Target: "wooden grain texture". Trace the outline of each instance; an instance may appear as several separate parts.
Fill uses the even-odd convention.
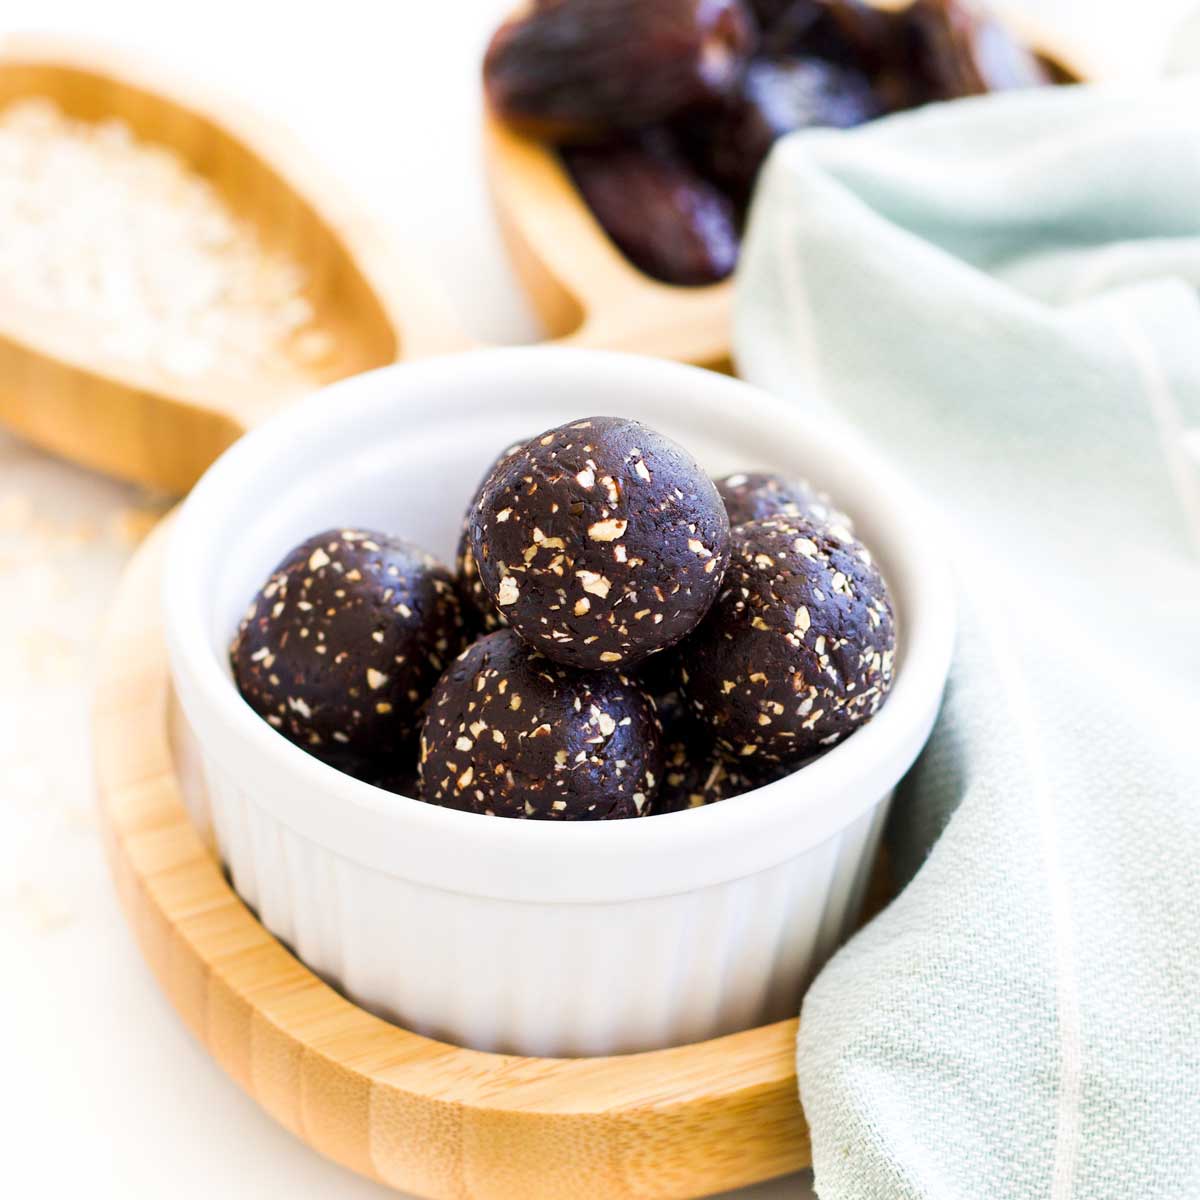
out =
[[[487,110],[483,117],[483,139],[490,186],[498,219],[517,274],[550,335],[561,343],[646,353],[721,370],[731,370],[733,280],[695,288],[657,282],[631,264],[609,238],[582,198],[553,147],[515,133]],[[1095,79],[1097,73],[1032,22],[1010,15],[1005,21],[1066,80]],[[875,0],[879,7],[900,8],[907,0]]]
[[[14,35],[0,41],[0,108],[19,97],[48,97],[70,116],[91,121],[117,116],[141,139],[171,148],[214,185],[233,211],[254,225],[266,245],[301,265],[319,326],[332,332],[337,349],[320,368],[318,384],[392,362],[460,347],[463,343],[437,290],[401,261],[386,237],[284,133],[235,106],[168,76],[139,60],[104,47],[55,37]],[[297,394],[294,386],[281,394],[279,384],[211,376],[186,381],[104,356],[89,329],[21,309],[0,283],[0,422],[43,447],[91,467],[178,493],[187,489],[211,461],[240,434]]]
[[[235,895],[180,799],[185,766],[168,678],[159,604],[165,524],[144,545],[127,573],[106,628],[94,720],[102,822],[117,890],[146,959],[184,1021],[233,1079],[296,1136],[341,1164],[402,1190],[437,1200],[664,1200],[705,1195],[799,1169],[809,1163],[808,1134],[798,1102],[794,1062],[796,1021],[787,1021],[696,1045],[628,1056],[570,1060],[525,1058],[468,1051],[409,1033],[360,1010],[314,976],[265,930]]]

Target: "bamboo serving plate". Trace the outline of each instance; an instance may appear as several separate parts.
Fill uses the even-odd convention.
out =
[[[212,183],[234,212],[254,225],[266,247],[297,262],[307,276],[306,295],[316,312],[315,324],[332,335],[334,350],[314,371],[313,386],[396,361],[460,346],[444,316],[443,300],[398,262],[380,231],[285,133],[222,100],[189,86],[136,59],[93,44],[21,34],[0,41],[0,109],[20,97],[46,97],[71,116],[93,122],[115,116],[129,125],[139,139],[166,146]],[[0,280],[0,422],[40,446],[92,468],[174,492],[184,492],[221,451],[289,398],[277,383],[210,376],[183,381],[164,372],[118,361],[97,350],[93,333],[23,309],[4,293]]]
[[[733,280],[693,287],[661,283],[640,271],[623,255],[588,208],[553,147],[514,132],[484,106],[483,133],[485,161],[497,216],[517,274],[549,334],[563,343],[647,353],[721,370],[730,370]],[[1053,38],[1024,20],[1005,13],[1005,23],[1038,52],[1062,83],[1097,78],[1075,53],[1064,51]],[[877,0],[881,8],[901,8],[905,0]]]
[[[808,1134],[798,1100],[794,1058],[797,1021],[791,1020],[689,1046],[611,1058],[537,1059],[469,1051],[407,1032],[356,1007],[309,971],[267,932],[229,886],[221,866],[184,809],[186,789],[203,787],[190,738],[171,694],[159,599],[168,521],[145,542],[124,578],[105,631],[94,719],[101,821],[117,890],[144,955],[184,1022],[230,1076],[280,1122],[317,1151],[375,1180],[431,1200],[625,1200],[678,1200],[734,1188],[803,1168],[811,1162]]]

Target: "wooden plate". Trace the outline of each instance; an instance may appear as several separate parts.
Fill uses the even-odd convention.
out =
[[[19,97],[48,96],[67,114],[90,121],[119,116],[141,139],[170,147],[216,186],[233,211],[252,222],[267,246],[295,260],[306,273],[317,324],[334,335],[336,350],[319,368],[317,384],[396,361],[456,347],[462,343],[445,317],[444,301],[389,252],[387,239],[284,133],[135,59],[99,46],[62,39],[19,35],[0,42],[0,109]],[[0,421],[34,442],[85,465],[171,491],[185,491],[222,449],[290,397],[278,384],[214,377],[182,381],[161,371],[133,366],[87,348],[96,341],[89,332],[21,309],[0,285]]]
[[[485,109],[483,137],[486,164],[498,218],[519,277],[550,335],[566,343],[647,353],[722,370],[730,369],[733,280],[707,286],[687,287],[660,283],[633,266],[613,243],[581,197],[554,148],[515,133]],[[1062,52],[1050,37],[1023,20],[1006,17],[1006,23],[1031,45],[1064,82],[1096,77],[1074,54]],[[900,0],[877,0],[881,7],[900,7]]]
[[[794,1019],[695,1045],[629,1056],[567,1060],[524,1058],[465,1050],[409,1033],[354,1006],[311,973],[262,927],[229,886],[219,864],[185,814],[183,789],[202,787],[189,737],[172,702],[162,631],[159,599],[166,525],[157,529],[130,565],[106,628],[94,720],[102,826],[120,899],[148,962],[187,1025],[234,1080],[298,1137],[339,1163],[396,1188],[436,1200],[567,1200],[584,1195],[601,1200],[662,1200],[706,1195],[800,1169],[810,1163],[808,1134],[797,1098]]]

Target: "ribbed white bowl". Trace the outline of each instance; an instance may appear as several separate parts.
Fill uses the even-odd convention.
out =
[[[183,507],[170,547],[165,598],[173,680],[203,758],[208,788],[195,819],[211,827],[236,887],[269,929],[355,1001],[410,1028],[478,1048],[544,1055],[619,1053],[699,1040],[794,1014],[805,985],[853,924],[892,790],[929,735],[948,667],[953,631],[952,599],[932,519],[909,488],[840,424],[796,410],[724,376],[634,356],[540,348],[485,351],[380,371],[335,385],[242,440],[209,471]],[[809,477],[851,513],[891,584],[897,604],[901,643],[894,691],[876,719],[805,771],[722,805],[644,819],[588,824],[514,821],[446,810],[374,789],[324,766],[276,734],[239,699],[225,653],[238,619],[257,587],[290,546],[322,528],[352,523],[394,531],[450,559],[462,515],[481,473],[504,445],[572,418],[604,413],[637,417],[686,445],[714,473],[761,467]]]

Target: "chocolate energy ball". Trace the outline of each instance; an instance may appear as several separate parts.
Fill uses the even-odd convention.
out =
[[[231,656],[235,679],[243,697],[257,713],[289,739],[316,753],[339,748],[372,755],[391,753],[416,738],[422,705],[446,664],[460,651],[465,640],[459,600],[448,569],[410,543],[370,530],[332,529],[309,539],[288,553],[256,596],[232,645]]]
[[[387,791],[413,798],[419,797],[419,778],[415,740],[398,752],[379,756],[358,754],[352,751],[334,752],[318,755],[327,765],[355,778]]]
[[[472,633],[488,633],[507,626],[507,621],[480,581],[470,541],[469,527],[465,523],[456,550],[456,582],[463,608],[464,619]]]
[[[491,465],[481,480],[464,516],[461,534],[456,551],[456,581],[463,606],[464,618],[470,630],[486,633],[507,626],[507,620],[480,581],[471,545],[469,522],[470,513],[479,498],[481,491],[493,472],[519,449],[521,444],[517,443],[508,447]]]
[[[657,704],[670,693],[678,694],[681,663],[681,645],[649,656],[640,663],[634,673],[638,684],[655,699]]]
[[[711,744],[706,748],[694,738],[684,736],[668,740],[664,748],[664,770],[658,794],[653,803],[653,814],[659,814],[698,807],[743,794],[759,785],[750,774],[742,770],[738,764],[713,751]]]
[[[473,644],[451,665],[436,686],[421,737],[420,764],[423,799],[434,804],[491,815],[552,820],[597,820],[640,816],[649,811],[661,773],[661,733],[652,700],[626,677],[618,672],[589,672],[563,667],[531,649],[510,630],[500,630]]]
[[[739,758],[755,758],[760,762],[795,763],[844,739],[877,712],[892,684],[895,640],[893,609],[885,583],[862,543],[802,517],[787,516],[748,523],[734,528],[732,558],[722,592],[700,629],[689,640],[682,680],[684,694],[696,715],[708,724],[722,749]]]
[[[472,547],[481,581],[517,634],[558,662],[582,668],[631,668],[652,653],[678,642],[698,624],[719,592],[729,552],[729,521],[717,490],[685,449],[636,421],[611,417],[593,417],[569,423],[531,440],[497,468],[485,484],[470,517]]]
[[[711,729],[693,717],[680,693],[669,693],[656,701],[663,728],[663,774],[653,806],[653,815],[702,806],[742,795],[788,775],[806,764],[782,764],[762,763],[750,758],[730,758],[714,747]]]
[[[833,506],[828,496],[819,492],[805,481],[787,479],[778,474],[761,473],[733,473],[716,481],[716,487],[723,500],[732,526],[779,516],[798,516],[845,530],[852,530],[853,526],[849,517]]]

